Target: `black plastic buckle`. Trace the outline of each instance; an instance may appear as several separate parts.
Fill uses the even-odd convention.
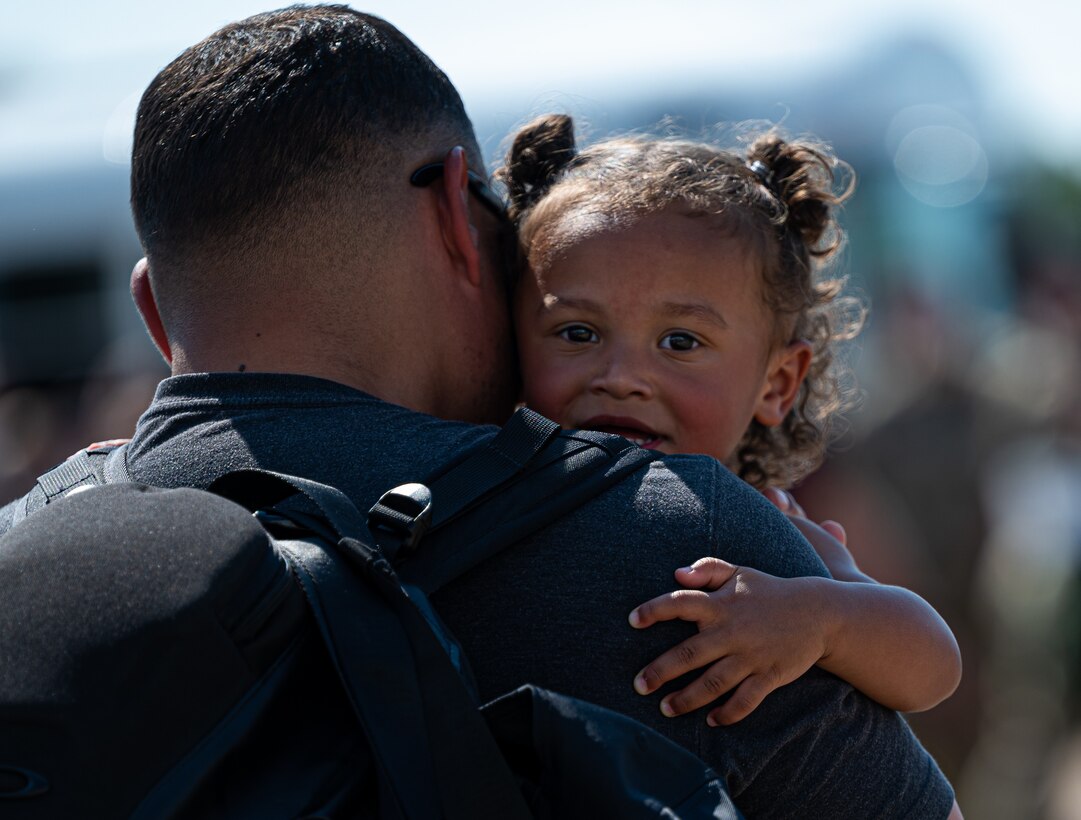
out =
[[[407,483],[394,488],[385,493],[368,513],[368,523],[369,529],[380,547],[384,547],[380,534],[390,535],[396,540],[397,552],[415,550],[430,525],[432,510],[432,495],[428,487],[418,483]]]

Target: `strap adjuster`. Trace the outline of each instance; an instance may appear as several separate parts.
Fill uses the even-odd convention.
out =
[[[407,483],[387,491],[370,510],[368,516],[368,527],[380,547],[384,546],[382,536],[389,535],[393,538],[399,552],[415,550],[421,539],[427,531],[431,522],[432,510],[432,494],[427,486],[417,483]]]

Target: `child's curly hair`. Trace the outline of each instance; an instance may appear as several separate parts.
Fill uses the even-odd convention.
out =
[[[774,345],[807,339],[813,351],[810,368],[791,411],[777,428],[752,421],[729,466],[755,487],[790,486],[820,465],[839,413],[851,404],[850,372],[835,354],[834,342],[856,336],[865,316],[860,302],[841,295],[843,280],[826,276],[845,239],[834,212],[853,190],[854,176],[825,146],[806,139],[787,141],[775,127],[757,135],[744,150],[724,150],[708,142],[648,136],[626,136],[605,140],[577,150],[572,119],[565,115],[544,115],[518,130],[504,164],[495,175],[506,187],[511,219],[519,230],[519,267],[542,271],[584,230],[630,223],[644,215],[677,205],[691,214],[720,215],[731,235],[743,236],[760,261],[766,302],[776,315]],[[838,169],[848,184],[836,193]]]

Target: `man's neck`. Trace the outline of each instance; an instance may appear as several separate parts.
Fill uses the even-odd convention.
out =
[[[290,329],[288,337],[280,340],[272,330],[222,334],[199,334],[210,342],[202,346],[173,344],[172,375],[213,372],[260,372],[287,373],[316,377],[336,382],[391,402],[422,412],[433,413],[437,408],[430,388],[439,383],[416,354],[417,346],[399,338],[389,351],[386,346],[372,344],[364,348],[364,356],[357,355],[359,344],[345,345],[341,340],[318,333],[298,333],[295,326]],[[307,344],[296,344],[302,338]]]

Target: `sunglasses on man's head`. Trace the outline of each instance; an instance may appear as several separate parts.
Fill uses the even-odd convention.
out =
[[[478,198],[482,205],[503,222],[507,219],[505,203],[489,186],[484,178],[468,169],[468,188]],[[444,162],[433,162],[422,166],[413,172],[410,177],[410,183],[417,187],[427,187],[444,174]]]

